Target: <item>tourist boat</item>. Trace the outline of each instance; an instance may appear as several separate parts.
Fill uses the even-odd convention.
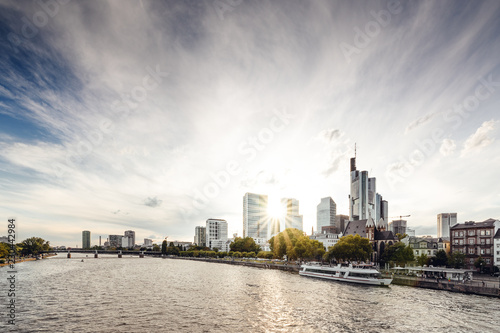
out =
[[[332,267],[307,264],[303,264],[299,273],[300,275],[321,278],[331,280],[356,283],[369,285],[382,286],[387,286],[391,284],[393,278],[383,278],[380,272],[375,267],[366,264],[353,266],[351,263],[349,266],[341,266],[340,264]]]

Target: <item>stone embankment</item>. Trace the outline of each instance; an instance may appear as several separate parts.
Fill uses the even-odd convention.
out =
[[[178,257],[167,257],[170,258],[188,260],[209,262],[233,265],[239,265],[243,266],[260,268],[267,269],[272,269],[293,272],[298,273],[300,267],[295,264],[277,264],[266,262],[259,262],[240,260],[212,259],[214,258],[200,258]]]

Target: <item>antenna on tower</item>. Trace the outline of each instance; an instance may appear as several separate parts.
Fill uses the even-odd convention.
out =
[[[355,145],[355,159],[356,157],[356,153],[357,149],[356,146],[356,142]]]

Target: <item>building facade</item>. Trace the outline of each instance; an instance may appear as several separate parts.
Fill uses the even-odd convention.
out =
[[[405,238],[402,240],[405,244],[410,246],[414,252],[414,256],[417,257],[423,254],[430,258],[435,256],[439,250],[444,250],[448,255],[450,252],[450,242],[445,239],[441,238],[436,238],[428,236],[418,237],[411,236]]]
[[[123,236],[121,235],[109,235],[109,247],[116,248],[122,247],[122,240]]]
[[[196,244],[198,246],[206,246],[206,227],[200,226],[196,226],[195,229],[194,244]]]
[[[85,249],[90,249],[91,245],[91,232],[86,230],[84,231],[82,231],[82,248]]]
[[[500,228],[499,228],[496,233],[494,237],[494,264],[497,268],[497,270],[500,269]]]
[[[337,243],[342,236],[342,234],[336,233],[327,232],[328,228],[332,228],[328,226],[325,227],[323,227],[324,232],[318,233],[315,234],[310,236],[309,238],[313,240],[317,240],[322,243],[326,250],[327,251]]]
[[[220,219],[207,219],[206,224],[206,246],[212,249],[215,248],[221,249],[228,239],[228,225],[226,220]]]
[[[289,198],[284,198],[280,200],[286,212],[285,219],[285,229],[290,228],[295,228],[299,230],[303,231],[303,216],[299,214],[299,202],[297,199]]]
[[[268,199],[267,195],[263,195],[251,193],[246,193],[243,198],[243,237],[262,238],[269,239],[269,220],[267,211],[268,205]]]
[[[336,224],[336,204],[331,197],[326,197],[321,199],[320,203],[317,206],[317,223],[316,228],[317,232],[321,232],[322,227],[329,226],[333,226],[338,227]]]
[[[127,240],[126,247],[129,248],[133,248],[135,245],[135,231],[129,230],[128,230],[124,232],[124,238],[128,239]]]
[[[495,258],[494,238],[500,226],[500,220],[490,219],[482,222],[469,221],[461,224],[456,224],[450,228],[450,234],[451,252],[460,252],[465,254],[465,269],[477,269],[474,265],[475,261],[480,257],[484,259],[485,265],[481,269],[487,272],[492,271],[494,266]]]
[[[407,221],[405,220],[394,220],[389,223],[389,230],[393,232],[394,235],[399,234],[403,235],[407,233]]]
[[[388,202],[384,200],[381,195],[376,192],[376,178],[370,178],[367,171],[359,171],[356,167],[356,157],[351,158],[350,192],[349,199],[349,214],[350,220],[366,220],[371,218],[378,222],[381,219],[388,220]]]
[[[337,232],[339,233],[343,233],[345,229],[345,227],[349,221],[349,216],[347,215],[336,215],[335,220],[336,221],[335,224],[337,228]]]
[[[457,223],[457,213],[441,213],[437,215],[437,237],[450,237],[450,228]]]

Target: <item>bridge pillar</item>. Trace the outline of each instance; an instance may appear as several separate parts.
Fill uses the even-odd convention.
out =
[[[98,252],[96,251],[94,255],[94,258],[98,258]]]
[[[67,254],[67,258],[71,258],[71,254],[69,251]]]
[[[143,251],[139,254],[139,258],[144,258],[144,252]]]
[[[122,252],[121,249],[118,255],[118,258],[122,258]]]

